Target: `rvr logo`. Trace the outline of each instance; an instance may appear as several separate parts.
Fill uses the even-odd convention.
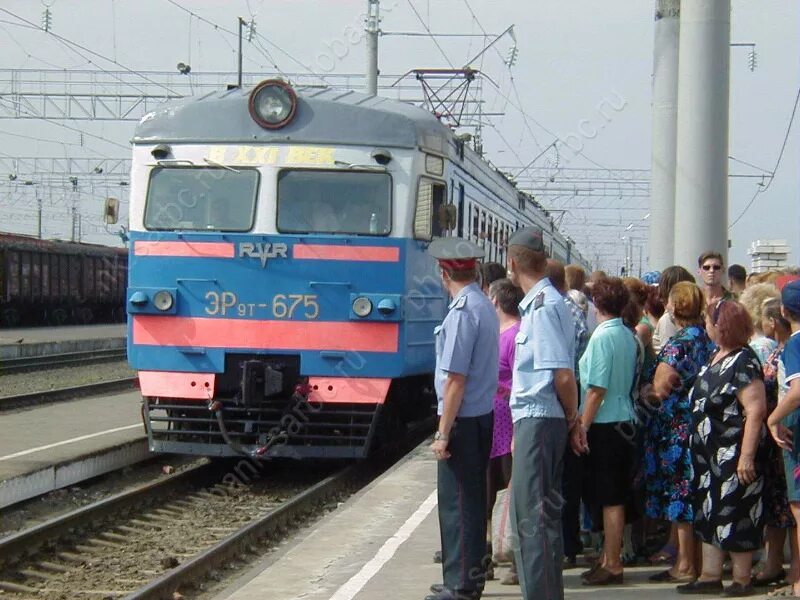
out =
[[[260,259],[262,267],[265,267],[268,259],[273,258],[287,258],[288,246],[284,243],[255,242],[257,243],[240,243],[238,257],[245,257],[256,258]]]

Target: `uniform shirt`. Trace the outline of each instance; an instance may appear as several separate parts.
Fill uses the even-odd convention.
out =
[[[574,354],[575,334],[572,316],[560,293],[554,288],[548,279],[544,278],[531,289],[519,305],[521,318],[520,331],[517,335],[513,383],[510,405],[514,422],[527,417],[552,418],[566,418],[555,391],[553,372],[557,369],[574,369]]]
[[[800,332],[796,332],[791,335],[789,340],[785,345],[779,359],[777,376],[778,384],[778,403],[782,402],[790,387],[791,381],[800,377]]]
[[[450,372],[466,376],[464,397],[458,413],[458,417],[473,417],[491,413],[493,409],[493,399],[498,383],[498,352],[499,322],[494,306],[476,283],[471,283],[463,288],[453,299],[442,325],[435,328],[436,354],[435,386],[437,394],[439,416],[443,413],[445,383]]]
[[[581,383],[585,396],[590,387],[604,388],[606,393],[594,419],[594,423],[607,423],[629,421],[633,420],[633,410],[631,393],[637,369],[637,342],[634,335],[624,324],[621,318],[615,318],[600,323],[589,341],[588,347],[580,360]]]

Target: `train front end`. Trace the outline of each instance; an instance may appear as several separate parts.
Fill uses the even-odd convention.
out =
[[[274,80],[248,94],[238,89],[151,113],[140,123],[134,143],[131,201],[128,353],[131,365],[137,370],[143,398],[143,416],[151,451],[214,456],[361,458],[395,425],[428,410],[427,386],[433,358],[431,328],[444,309],[442,295],[432,288],[419,294],[420,302],[408,303],[409,276],[430,266],[419,243],[398,233],[408,226],[407,203],[398,201],[403,191],[416,185],[413,175],[418,158],[415,148],[379,147],[372,141],[336,129],[364,120],[357,108],[326,99],[299,100],[289,86]],[[405,403],[387,406],[401,388]]]

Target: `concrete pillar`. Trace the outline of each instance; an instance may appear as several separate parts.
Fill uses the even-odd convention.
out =
[[[378,63],[378,41],[380,20],[379,13],[380,5],[378,0],[368,0],[368,5],[366,35],[367,48],[366,85],[366,93],[372,95],[377,95],[378,76],[379,72]]]
[[[648,270],[661,270],[673,264],[674,241],[673,232],[674,223],[678,85],[680,13],[680,0],[656,0],[654,42],[654,57],[652,99],[652,135],[651,190]]]
[[[698,256],[707,249],[719,252],[727,262],[728,238],[728,152],[730,41],[731,0],[683,0],[681,4],[678,105],[676,188],[674,231],[674,262],[695,271]]]

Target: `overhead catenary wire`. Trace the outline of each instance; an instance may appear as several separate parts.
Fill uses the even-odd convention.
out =
[[[443,49],[423,18],[414,6],[411,0],[407,0],[408,5],[414,13],[421,24],[426,31],[428,35],[435,45],[450,67],[451,68],[455,68],[454,64]]]
[[[151,79],[138,71],[127,66],[113,59],[60,35],[51,31],[46,33],[59,41],[72,47],[77,48],[94,56],[114,64],[126,71],[141,78],[149,83],[153,84],[175,95],[174,90],[161,83]],[[28,25],[39,29],[36,24],[4,8],[0,7],[0,11]]]
[[[267,44],[296,64],[300,66],[308,72],[323,81],[327,81],[324,75],[316,72],[310,67],[270,40],[256,31],[254,36],[260,39]],[[214,22],[206,18],[183,6],[174,0],[165,0],[170,4],[179,9],[194,16],[197,20],[213,27],[218,30],[238,38],[238,33]],[[265,55],[262,49],[256,46],[256,49],[269,60],[274,62],[274,59]]]
[[[122,148],[126,150],[130,150],[130,146],[121,144],[110,140],[101,136],[97,135],[66,125],[55,120],[33,114],[23,109],[13,102],[0,96],[0,102],[7,104],[12,106],[12,110],[17,110],[28,116],[47,122],[71,131],[79,133],[86,136],[91,137],[112,145]]]
[[[786,130],[782,144],[776,162],[775,167],[773,168],[766,184],[759,183],[755,192],[740,214],[729,224],[729,229],[738,223],[752,206],[759,194],[766,192],[769,188],[774,180],[783,158],[790,134],[800,101],[800,88],[798,88],[790,118]]]

